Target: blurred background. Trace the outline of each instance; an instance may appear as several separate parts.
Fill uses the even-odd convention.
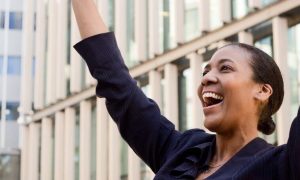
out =
[[[70,0],[0,0],[0,92],[1,110],[0,137],[0,179],[7,180],[53,180],[97,180],[144,180],[153,179],[154,175],[151,171],[134,153],[121,138],[115,125],[107,113],[103,99],[96,98],[95,93],[96,82],[90,75],[86,66],[80,56],[72,48],[80,39]],[[163,114],[173,122],[179,131],[195,128],[203,128],[201,106],[196,93],[201,77],[203,67],[217,49],[231,42],[242,42],[261,48],[275,59],[283,74],[285,85],[285,97],[282,107],[274,117],[277,124],[276,132],[269,136],[259,135],[274,145],[286,143],[292,119],[296,115],[300,100],[300,1],[295,0],[149,0],[96,0],[97,6],[110,30],[115,32],[119,47],[132,75],[146,94],[157,102]]]

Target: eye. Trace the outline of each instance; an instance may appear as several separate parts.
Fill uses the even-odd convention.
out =
[[[205,76],[209,71],[208,70],[204,70],[202,74],[202,76]]]
[[[228,72],[232,70],[232,69],[233,68],[228,65],[222,65],[220,69],[220,71],[224,72]]]

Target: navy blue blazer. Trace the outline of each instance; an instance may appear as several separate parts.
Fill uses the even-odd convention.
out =
[[[113,33],[106,33],[93,36],[83,40],[74,46],[85,60],[93,77],[98,80],[98,84],[96,88],[96,93],[98,97],[105,97],[108,111],[117,125],[121,135],[134,151],[153,171],[156,175],[154,179],[162,180],[173,179],[195,179],[201,172],[206,170],[213,153],[215,145],[215,135],[211,135],[200,129],[195,129],[189,130],[183,133],[176,131],[173,124],[162,115],[156,103],[152,100],[146,97],[136,84],[136,81],[130,76],[119,50]],[[288,180],[300,180],[300,112],[293,122],[290,132],[288,144],[276,147],[269,144],[261,138],[257,138],[253,140],[244,147],[216,172],[207,178],[217,180],[233,179],[250,180],[269,180],[273,179]]]

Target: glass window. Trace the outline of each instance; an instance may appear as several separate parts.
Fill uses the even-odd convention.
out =
[[[20,75],[21,73],[21,65],[20,58],[22,57],[16,56],[9,56],[8,59],[8,65],[7,74],[10,75]],[[3,60],[4,62],[3,56],[0,56],[0,75],[1,77],[3,70],[2,72],[3,68]]]
[[[19,102],[7,102],[6,107],[6,120],[17,120],[19,116],[18,108],[19,106]],[[1,105],[0,104],[0,115],[2,112],[1,113],[2,109]]]
[[[121,175],[120,179],[123,180],[127,180],[128,176],[128,146],[124,140],[122,138],[121,143],[121,168],[120,166],[121,170]]]
[[[254,43],[255,47],[256,47],[262,50],[272,57],[273,55],[272,40],[272,36],[268,36],[259,40]]]
[[[20,75],[21,73],[21,58],[18,56],[11,56],[9,57],[8,58],[8,74]]]
[[[109,8],[108,6],[109,10],[109,17],[108,26],[111,32],[112,31],[114,30],[115,18],[115,8],[114,10],[115,4],[115,0],[109,0]]]
[[[74,166],[75,180],[79,180],[79,173],[80,157],[80,128],[79,109],[77,106],[76,111],[76,115],[75,119],[76,117],[75,126],[75,145],[74,150],[75,152],[74,157],[75,155],[74,160]]]
[[[96,180],[96,174],[97,168],[96,170],[97,150],[97,123],[96,110],[96,106],[95,104],[92,108],[91,121],[91,159],[91,180]]]
[[[178,86],[179,84],[179,129],[180,131],[184,131],[188,129],[193,128],[191,124],[188,123],[192,122],[191,117],[191,91],[189,91],[191,88],[190,75],[191,77],[191,70],[189,69],[185,69],[185,70],[179,73],[178,82],[179,80]]]
[[[5,25],[5,12],[0,12],[0,29],[4,29]]]
[[[291,27],[288,32],[288,58],[289,78],[290,84],[289,82],[290,87],[288,88],[290,92],[291,96],[291,114],[290,118],[292,119],[297,115],[297,111],[299,106],[300,99],[299,95],[300,73],[299,67],[300,69],[300,42],[299,44],[300,36],[300,24],[297,25],[292,27]]]
[[[131,67],[137,64],[136,48],[135,35],[135,30],[134,23],[135,25],[134,10],[135,12],[134,5],[134,0],[128,0],[127,3],[127,51],[127,58],[125,59],[127,66]]]
[[[222,26],[222,21],[220,17],[221,17],[220,12],[221,14],[220,8],[221,2],[220,4],[219,0],[210,0],[210,29],[212,29],[212,30]]]
[[[231,1],[232,5],[232,15],[233,19],[238,19],[244,16],[248,13],[248,0],[233,0]]]
[[[266,6],[276,2],[279,0],[261,0],[262,6]]]
[[[160,28],[160,38],[161,36],[160,43],[160,48],[162,52],[170,49],[175,47],[176,46],[175,37],[175,30],[171,24],[174,24],[175,18],[175,9],[169,7],[174,7],[173,3],[175,3],[174,1],[170,0],[162,0],[160,4]]]
[[[198,4],[198,0],[185,0],[185,39],[188,41],[193,39],[198,36],[200,36],[199,25],[200,24],[196,22],[199,22]]]
[[[21,31],[22,27],[22,12],[10,12],[9,15],[10,13],[9,18],[9,29],[20,29]]]

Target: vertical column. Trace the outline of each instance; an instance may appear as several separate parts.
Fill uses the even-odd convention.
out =
[[[52,135],[53,123],[51,119],[49,118],[43,118],[42,121],[42,126],[41,135],[42,133],[41,142],[41,179],[44,180],[52,180],[52,160],[54,159],[52,156]]]
[[[109,126],[109,170],[108,179],[111,180],[119,180],[120,178],[121,173],[120,166],[121,159],[120,144],[120,136],[116,125],[110,116],[108,124]]]
[[[32,99],[32,85],[33,81],[32,74],[32,70],[33,48],[33,31],[34,33],[33,24],[33,0],[30,0],[25,3],[24,2],[23,19],[23,25],[22,46],[22,58],[21,69],[22,73],[21,78],[21,91],[20,108],[21,112],[26,114],[30,112],[32,108],[31,109]]]
[[[127,16],[126,12],[127,8],[127,4],[126,0],[115,0],[115,32],[118,44],[118,45],[123,56],[124,58],[126,54],[126,44],[127,37],[126,39],[127,31]]]
[[[56,79],[55,81],[56,85],[56,97],[58,100],[66,97],[66,75],[65,70],[67,62],[67,44],[68,14],[68,1],[66,0],[57,0],[56,2],[57,14],[57,23],[56,48],[57,58],[56,56],[57,61],[55,65],[56,67],[56,71],[55,75]]]
[[[248,0],[248,5],[250,9],[257,9],[261,8],[262,4],[261,0]]]
[[[184,43],[185,38],[184,35],[185,34],[184,29],[185,10],[185,4],[184,0],[175,0],[173,4],[174,4],[175,14],[174,23],[171,25],[174,25],[175,33],[175,41],[177,44],[181,44]]]
[[[254,39],[253,41],[253,35],[251,33],[244,31],[242,31],[238,33],[238,39],[240,43],[244,43],[246,44],[253,45],[253,43]]]
[[[77,53],[73,47],[72,46],[70,51],[71,53],[70,57],[71,56],[70,64],[71,68],[70,85],[70,89],[71,93],[76,93],[80,91],[81,89],[81,76],[82,72],[81,63],[81,58],[79,54]],[[75,44],[80,41],[80,34],[77,25],[74,13],[75,12],[71,11],[71,44]]]
[[[108,159],[109,155],[108,148],[108,113],[105,104],[105,99],[103,98],[97,98],[97,139],[97,180],[108,179],[108,166],[109,164]]]
[[[291,126],[292,119],[286,117],[290,117],[291,100],[291,95],[289,90],[290,84],[289,77],[289,73],[287,61],[288,31],[288,26],[287,19],[285,18],[280,17],[276,17],[273,19],[272,26],[273,30],[274,54],[274,58],[276,62],[280,68],[282,73],[284,84],[285,96],[281,107],[277,113],[277,122],[278,144],[281,144],[286,143],[289,135],[290,126]]]
[[[164,91],[165,91],[164,95],[165,101],[165,107],[164,114],[175,126],[177,130],[178,128],[179,123],[178,116],[178,70],[176,65],[168,64],[166,64],[164,69],[165,75],[165,86]]]
[[[198,74],[201,74],[202,70],[202,66],[203,60],[202,56],[196,53],[191,53],[186,57],[190,59],[191,77],[191,88],[190,90],[192,95],[191,100],[192,101],[191,103],[192,111],[191,116],[192,122],[188,122],[189,128],[199,128],[203,129],[204,128],[203,123],[203,117],[202,106],[199,99],[198,94],[198,88],[201,82],[201,76]]]
[[[44,106],[45,86],[44,88],[45,68],[45,59],[46,55],[45,51],[46,39],[46,26],[45,22],[46,18],[46,10],[44,1],[37,1],[36,16],[36,24],[35,53],[36,61],[34,81],[34,108],[37,109],[42,109]]]
[[[73,176],[75,175],[74,168],[74,158],[75,138],[75,127],[76,113],[74,108],[73,108],[70,107],[65,109],[65,118],[64,137],[64,142],[65,140],[64,146],[65,144],[64,151],[64,180],[72,180],[76,177]]]
[[[141,178],[141,170],[140,165],[141,163],[139,158],[129,146],[128,149],[128,180],[140,180]]]
[[[64,136],[65,120],[64,113],[62,112],[56,112],[55,117],[55,150],[54,157],[55,161],[54,170],[54,179],[57,180],[63,180],[64,178],[64,142]]]
[[[40,129],[40,124],[36,123],[31,123],[29,126],[29,139],[30,137],[29,144],[30,142],[29,149],[29,171],[28,180],[38,180],[39,178],[39,151],[40,141],[39,143],[40,135],[39,131]]]
[[[199,16],[200,22],[199,21],[200,25],[200,31],[202,34],[208,32],[210,29],[210,7],[209,9],[210,4],[209,1],[205,0],[199,0],[198,7]]]
[[[147,21],[147,17],[146,12],[147,12],[146,7],[147,1],[145,0],[135,0],[134,5],[135,3],[135,38],[137,46],[136,53],[137,51],[137,56],[138,60],[146,60],[147,56],[146,58],[147,41],[146,32],[148,31],[146,30],[147,24],[146,26]]]
[[[149,20],[149,54],[150,58],[154,58],[156,54],[160,54],[159,43],[161,37],[159,35],[159,2],[161,1],[157,0],[150,0],[152,1],[148,1],[149,5],[149,16],[148,14]]]
[[[223,23],[229,23],[231,20],[231,0],[219,0],[220,5],[219,7],[221,12],[220,15],[221,15],[220,19],[221,19]]]
[[[80,168],[79,172],[80,176],[80,179],[90,179],[90,158],[91,150],[90,152],[91,146],[91,137],[90,139],[91,133],[91,102],[89,101],[82,101],[80,104]]]
[[[30,180],[28,179],[29,171],[29,145],[30,141],[29,136],[29,127],[25,125],[20,125],[20,140],[21,158],[21,166],[20,179],[23,180]]]
[[[149,97],[155,101],[161,110],[162,107],[161,92],[161,73],[157,71],[153,70],[149,72]]]
[[[48,8],[48,41],[47,64],[46,87],[46,103],[49,104],[54,103],[56,95],[56,89],[55,78],[56,72],[55,72],[57,55],[56,48],[56,43],[57,29],[56,31],[57,23],[57,12],[56,1],[49,1]]]

